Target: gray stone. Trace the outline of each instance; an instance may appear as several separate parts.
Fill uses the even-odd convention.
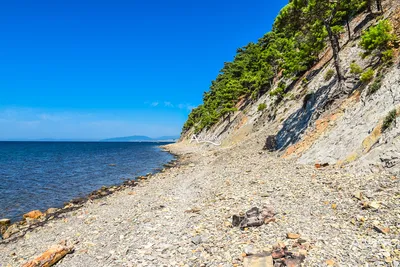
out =
[[[194,237],[191,239],[191,242],[196,245],[198,245],[202,243],[203,241],[202,237],[199,235]]]

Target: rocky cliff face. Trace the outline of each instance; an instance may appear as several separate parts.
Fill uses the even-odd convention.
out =
[[[381,14],[362,13],[350,23],[351,40],[346,32],[341,35],[340,63],[345,79],[341,84],[335,77],[327,73],[334,69],[332,52],[329,48],[320,56],[321,60],[300,79],[292,84],[286,81],[288,87],[284,100],[278,103],[275,98],[266,93],[256,101],[244,98],[236,106],[238,110],[228,119],[221,120],[208,130],[204,130],[197,135],[204,138],[218,137],[224,146],[229,146],[247,139],[259,142],[260,151],[263,147],[267,136],[273,136],[274,145],[272,149],[277,156],[287,158],[297,158],[300,162],[308,164],[323,163],[339,166],[355,165],[359,171],[387,171],[400,176],[400,71],[399,50],[395,50],[394,63],[385,67],[375,56],[364,58],[359,55],[364,51],[359,45],[362,32],[383,18],[387,18],[392,24],[396,35],[400,37],[400,2],[387,0],[383,2],[385,12]],[[364,70],[370,67],[375,70],[375,78],[369,82],[361,82],[358,75],[351,73],[350,66],[354,62]],[[193,130],[189,130],[181,137],[181,141],[189,141],[193,134]],[[261,102],[267,105],[263,111],[257,110]]]

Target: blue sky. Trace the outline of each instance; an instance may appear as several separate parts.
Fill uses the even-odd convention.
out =
[[[60,0],[54,1],[24,0],[18,1],[3,1],[0,11],[1,36],[0,49],[0,140],[15,139],[63,138],[80,139],[98,139],[110,137],[133,135],[147,135],[152,137],[178,134],[191,108],[201,104],[202,96],[225,62],[232,60],[237,48],[257,39],[270,29],[274,18],[287,1],[273,1],[257,0],[245,1],[211,0],[193,1],[173,0],[169,1],[153,0],[144,1],[128,0],[83,0]]]

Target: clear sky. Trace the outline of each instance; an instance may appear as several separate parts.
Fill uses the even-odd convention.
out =
[[[270,29],[274,19],[287,0],[268,1],[262,0],[239,1],[235,0],[107,0],[48,0],[22,0],[18,1],[3,1],[0,11],[0,140],[15,139],[65,138],[78,139],[98,139],[110,137],[134,135],[147,135],[152,137],[179,134],[191,108],[201,103],[203,92],[208,90],[210,84],[226,61],[232,60],[237,48],[246,45],[250,40],[254,42]]]

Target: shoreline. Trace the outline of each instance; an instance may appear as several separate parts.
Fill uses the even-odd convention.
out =
[[[78,210],[83,207],[84,204],[90,201],[101,199],[113,194],[116,192],[137,186],[139,182],[149,179],[153,176],[158,173],[167,171],[170,168],[176,167],[179,162],[179,155],[172,152],[163,147],[170,145],[170,144],[159,145],[158,148],[172,155],[173,159],[150,172],[145,175],[137,176],[132,179],[127,179],[120,183],[102,187],[91,192],[81,197],[77,197],[70,200],[71,201],[64,202],[63,207],[48,207],[46,211],[42,212],[39,218],[23,218],[25,215],[21,215],[22,219],[14,221],[10,220],[10,224],[4,225],[0,225],[0,245],[4,242],[10,242],[23,236],[28,232],[39,227],[41,227],[50,222],[61,217],[61,215]],[[9,228],[12,228],[11,233],[6,233]],[[40,210],[33,210],[25,214],[27,214]],[[9,220],[5,218],[0,218],[2,220]],[[37,214],[31,214],[35,217]],[[6,227],[2,229],[1,226]]]
[[[56,266],[124,266],[128,267],[163,266],[246,266],[250,260],[262,259],[274,256],[273,263],[281,263],[296,260],[306,266],[325,266],[332,263],[338,266],[363,266],[368,262],[372,266],[389,266],[386,261],[397,262],[400,245],[397,212],[400,202],[396,196],[398,180],[381,174],[362,175],[352,174],[345,170],[329,167],[317,169],[313,166],[297,164],[293,161],[279,159],[268,153],[262,153],[258,143],[254,142],[228,148],[204,149],[194,145],[176,144],[164,148],[179,155],[179,164],[140,182],[134,187],[121,190],[103,198],[86,203],[77,210],[60,215],[59,219],[50,222],[11,242],[0,244],[3,251],[0,260],[5,265],[18,266],[38,256],[55,244],[66,242],[74,247],[74,251],[59,262]],[[252,208],[264,209],[266,206],[272,216],[261,225],[240,228],[232,220],[234,215],[241,216]]]

